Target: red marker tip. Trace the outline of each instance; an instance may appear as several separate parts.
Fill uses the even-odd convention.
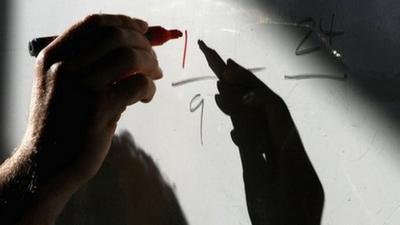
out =
[[[180,31],[175,29],[173,30],[169,30],[170,34],[171,34],[171,38],[175,39],[183,36],[183,33]]]

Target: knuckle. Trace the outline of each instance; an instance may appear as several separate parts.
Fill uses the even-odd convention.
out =
[[[146,85],[147,89],[151,91],[152,93],[155,89],[155,85],[153,81],[149,78],[146,78]]]
[[[144,92],[143,90],[144,96],[142,97],[148,97],[148,96],[152,89],[151,83],[148,79],[144,78],[143,79],[143,86]]]
[[[127,48],[123,48],[120,53],[122,58],[124,58],[126,61],[131,63],[131,64],[136,66],[137,62],[137,52],[133,49]]]
[[[52,64],[50,68],[50,72],[54,74],[58,74],[62,73],[65,69],[65,63],[61,62],[57,62],[57,63]]]
[[[154,59],[154,63],[153,67],[156,69],[160,67],[159,62],[157,59]]]
[[[123,40],[125,36],[124,33],[124,31],[120,28],[112,26],[110,27],[103,28],[105,29],[105,36],[113,40],[116,40],[118,42]]]
[[[83,19],[83,23],[92,24],[101,24],[102,17],[100,16],[102,15],[96,14],[91,14],[87,16]]]
[[[144,51],[145,57],[146,59],[151,60],[152,65],[155,69],[156,68],[160,65],[159,64],[157,57],[154,56],[151,51]]]
[[[53,64],[52,64],[49,69],[47,73],[48,80],[49,79],[54,81],[58,80],[63,77],[69,77],[65,75],[67,74],[67,72],[72,70],[71,65],[65,62],[57,62]]]
[[[141,76],[140,82],[141,94],[140,100],[144,103],[147,103],[151,101],[155,93],[155,86],[153,82],[144,76]]]
[[[148,97],[148,101],[151,101],[153,98],[156,92],[156,87],[154,83],[152,82],[148,82],[150,83],[149,86],[149,91],[150,89],[149,94],[147,97]]]
[[[149,81],[149,86],[151,89],[154,95],[154,93],[155,93],[157,88],[156,87],[156,86],[153,81]]]
[[[150,83],[149,79],[147,79],[145,75],[139,75],[137,79],[141,86],[146,89],[149,87],[150,87]]]
[[[158,60],[158,57],[156,53],[150,44],[149,43],[150,49],[150,53],[153,58],[157,60]]]
[[[36,58],[36,65],[40,66],[44,66],[49,60],[50,52],[48,49],[49,48],[44,48],[43,50],[39,52],[38,56]]]
[[[57,80],[60,77],[64,70],[65,65],[61,62],[57,62],[57,63],[52,64],[49,69],[47,74],[48,78],[49,79],[53,80]]]

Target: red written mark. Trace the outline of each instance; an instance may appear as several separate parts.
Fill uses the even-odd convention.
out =
[[[185,36],[184,39],[185,39],[184,44],[183,58],[182,67],[183,69],[185,66],[186,57],[187,47],[187,38],[188,40],[187,30],[185,30],[184,35]]]

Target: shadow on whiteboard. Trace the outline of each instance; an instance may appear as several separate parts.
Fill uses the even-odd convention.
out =
[[[232,64],[233,70],[227,69],[225,73],[227,81],[221,79],[218,83],[219,93],[216,97],[217,104],[222,111],[230,116],[234,128],[231,134],[233,142],[238,146],[243,170],[243,177],[246,195],[247,208],[253,225],[272,224],[299,224],[316,225],[320,224],[324,200],[324,191],[317,175],[305,151],[288,109],[282,99],[274,93],[251,73],[228,59],[228,69]]]
[[[104,164],[97,175],[84,187],[73,196],[64,209],[56,224],[59,225],[81,224],[90,225],[124,225],[129,224],[152,225],[168,224],[179,225],[184,225],[188,224],[172,187],[165,181],[153,159],[135,144],[132,137],[128,132],[125,131],[114,137],[112,146]]]
[[[218,106],[231,119],[233,126],[231,133],[232,140],[238,146],[242,165],[247,207],[252,225],[275,224],[289,225],[294,224],[316,225],[320,224],[324,202],[324,193],[322,185],[307,155],[285,102],[252,73],[229,58],[226,64],[216,51],[208,47],[203,41],[199,41],[199,46],[206,58],[209,66],[218,78],[217,86],[218,94],[214,97]]]
[[[400,23],[397,17],[396,9],[400,6],[397,1],[391,0],[384,3],[379,2],[366,4],[362,1],[338,1],[330,0],[322,2],[314,0],[308,2],[292,0],[281,1],[277,0],[252,0],[248,4],[256,4],[269,15],[274,15],[273,19],[269,17],[259,22],[263,24],[276,25],[286,27],[291,27],[296,30],[310,33],[305,33],[304,39],[299,39],[299,45],[304,53],[309,55],[319,50],[326,52],[331,55],[328,63],[331,64],[336,61],[341,62],[335,66],[339,67],[341,63],[346,71],[345,77],[305,75],[301,76],[285,76],[285,79],[326,78],[340,79],[350,77],[347,81],[352,89],[359,89],[365,99],[375,103],[377,107],[382,108],[386,111],[392,121],[399,127],[400,123],[398,116],[400,112],[398,109],[393,110],[388,104],[399,101],[400,93],[400,65],[398,61],[400,56],[399,27]],[[303,22],[306,17],[314,22]],[[296,48],[296,56],[304,55],[299,53]]]

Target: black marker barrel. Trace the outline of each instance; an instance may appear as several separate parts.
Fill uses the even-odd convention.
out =
[[[152,26],[148,28],[147,32],[143,35],[149,40],[151,45],[153,46],[157,46],[161,45],[170,40],[175,39],[182,37],[182,32],[178,30],[174,29],[175,30],[168,30],[160,26]],[[56,36],[51,36],[47,37],[44,37],[36,38],[29,42],[29,51],[30,55],[36,57],[42,49],[43,49],[55,39],[58,37]]]
[[[29,51],[30,55],[36,57],[42,49],[43,49],[51,42],[58,37],[56,36],[51,36],[47,37],[44,37],[36,38],[30,41],[29,44]]]

